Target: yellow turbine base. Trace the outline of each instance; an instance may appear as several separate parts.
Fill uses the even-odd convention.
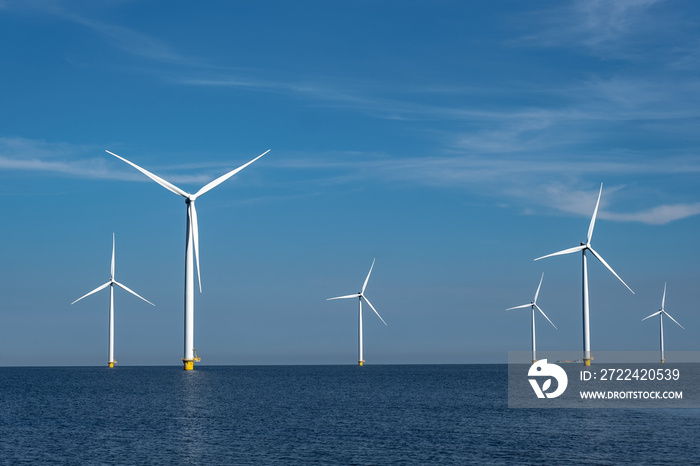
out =
[[[194,368],[194,361],[192,360],[183,360],[184,364],[184,370],[193,370]]]
[[[590,366],[591,364],[591,359],[584,359],[583,362],[584,360],[584,365],[586,366]]]
[[[361,361],[358,361],[359,366],[363,366],[365,361],[363,360],[359,360]]]
[[[661,363],[665,363],[665,359],[664,361],[662,358]]]
[[[108,366],[109,368],[113,368],[114,366],[114,362],[108,362]]]
[[[532,360],[532,364],[535,364],[537,361],[538,360]]]

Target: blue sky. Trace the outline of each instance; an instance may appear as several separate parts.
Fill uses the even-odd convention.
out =
[[[546,273],[538,302],[560,330],[538,319],[538,347],[543,350],[581,349],[581,257],[573,255],[532,262],[537,257],[584,242],[600,183],[605,185],[592,244],[637,294],[633,296],[597,262],[590,265],[592,350],[656,350],[659,323],[640,320],[659,309],[664,282],[669,282],[666,308],[687,330],[666,326],[666,350],[696,350],[700,329],[698,278],[700,102],[698,36],[700,8],[695,1],[320,2],[247,1],[181,5],[158,1],[0,1],[0,93],[0,195],[3,205],[0,293],[0,365],[103,365],[107,357],[108,292],[92,296],[72,306],[70,302],[108,280],[112,233],[116,234],[116,279],[156,304],[156,308],[116,290],[116,359],[122,364],[179,364],[182,356],[185,202],[104,151],[112,150],[190,192],[271,148],[270,153],[197,201],[203,292],[195,297],[195,344],[204,364],[353,364],[357,355],[357,304],[349,300],[327,302],[325,298],[358,292],[374,257],[377,261],[366,293],[389,326],[365,314],[365,358],[368,363],[441,363],[505,362],[508,351],[529,350],[529,313],[503,309],[531,301],[541,273]]]

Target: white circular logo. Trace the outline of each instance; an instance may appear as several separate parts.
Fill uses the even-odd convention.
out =
[[[538,398],[555,398],[559,396],[566,390],[568,383],[568,378],[566,373],[562,368],[555,364],[551,364],[547,363],[547,359],[543,359],[538,361],[532,365],[528,372],[528,377],[536,377],[528,379]],[[553,392],[548,392],[552,385],[552,377],[558,382],[556,388]],[[536,378],[546,378],[541,386]]]

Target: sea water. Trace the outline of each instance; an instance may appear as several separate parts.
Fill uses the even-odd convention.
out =
[[[515,409],[507,407],[507,365],[372,365],[363,366],[197,366],[195,371],[183,371],[181,367],[144,367],[0,368],[0,463],[11,464],[323,464],[700,464],[700,409]]]

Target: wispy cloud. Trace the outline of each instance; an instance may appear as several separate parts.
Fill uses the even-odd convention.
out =
[[[583,159],[539,157],[503,154],[484,156],[463,155],[423,157],[395,157],[382,153],[334,152],[311,157],[295,154],[279,157],[272,168],[279,170],[295,170],[305,181],[305,190],[311,185],[322,187],[356,184],[358,180],[376,180],[384,184],[408,184],[440,189],[468,191],[515,206],[525,213],[537,211],[541,214],[560,212],[576,215],[589,216],[599,187],[587,180],[617,179],[621,173],[636,177],[655,177],[700,174],[700,164],[697,157],[672,157],[659,164],[657,159],[593,157]],[[33,172],[89,179],[102,179],[149,182],[145,176],[110,160],[111,156],[95,156],[104,150],[94,146],[54,143],[16,138],[0,138],[0,169]],[[618,221],[628,221],[652,224],[663,224],[700,214],[700,202],[667,203],[635,211],[610,210],[610,206],[620,197],[615,194],[623,188],[619,183],[606,184],[606,195],[601,206],[600,217]],[[220,165],[190,165],[184,166],[160,166],[147,168],[174,183],[199,186],[213,179],[222,170]],[[177,172],[188,169],[186,174]]]
[[[685,204],[663,205],[654,207],[643,211],[632,213],[607,213],[606,217],[612,220],[625,221],[632,221],[650,224],[660,225],[669,223],[673,221],[682,219],[700,214],[700,202],[698,203]]]
[[[62,2],[54,0],[31,0],[24,2],[15,2],[4,4],[6,10],[21,14],[48,17],[58,20],[71,22],[88,29],[114,47],[128,54],[148,59],[156,62],[200,67],[207,66],[204,62],[196,58],[184,55],[175,50],[165,42],[151,35],[145,34],[133,29],[97,19],[95,17],[125,2],[121,1],[91,2],[87,1]]]
[[[630,58],[634,56],[631,45],[641,40],[646,42],[647,36],[662,30],[658,18],[654,13],[654,8],[666,0],[579,0],[572,2],[558,3],[554,9],[532,15],[542,26],[541,30],[520,39],[524,43],[556,47],[583,47],[596,53]]]
[[[356,186],[358,181],[375,180],[384,184],[407,184],[425,186],[436,189],[459,190],[479,195],[519,209],[526,214],[536,212],[540,215],[562,213],[589,217],[594,206],[600,182],[605,181],[605,195],[601,204],[600,218],[618,221],[663,224],[700,214],[700,203],[674,202],[659,205],[655,193],[637,191],[631,195],[620,180],[620,174],[640,178],[675,177],[700,173],[700,163],[696,157],[672,157],[660,165],[655,158],[593,157],[582,159],[523,156],[515,154],[480,156],[393,157],[385,154],[335,153],[312,158],[297,156],[286,157],[276,164],[279,168],[322,172],[328,175],[320,182]],[[646,203],[653,206],[634,211],[635,207]],[[645,197],[633,202],[628,198],[633,195]]]
[[[0,138],[0,169],[10,171],[39,172],[50,175],[68,176],[77,178],[118,180],[147,182],[149,179],[119,161],[112,161],[113,157],[106,153],[102,147],[65,143],[56,143],[20,138]],[[149,167],[147,168],[174,183],[202,185],[221,175],[221,167],[210,164],[191,165],[185,166]],[[176,172],[184,169],[196,172],[184,174]]]

